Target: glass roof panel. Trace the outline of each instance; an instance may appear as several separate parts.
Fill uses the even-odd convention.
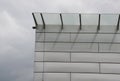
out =
[[[63,25],[79,25],[80,24],[79,21],[79,14],[62,14],[63,21]]]
[[[120,15],[115,15],[109,14],[111,15],[106,14],[102,14],[101,17],[101,23],[99,24],[104,25],[117,25],[118,17]]]
[[[99,15],[92,14],[88,15],[90,14],[83,14],[81,15],[82,25],[98,25],[98,19]]]
[[[99,14],[81,14],[71,13],[73,14],[69,13],[62,13],[60,16],[60,13],[43,13],[41,17],[41,13],[34,13],[35,19],[38,25],[43,25],[43,20],[44,20],[46,27],[45,25],[46,30],[44,31],[49,32],[59,32],[61,30],[62,20],[63,22],[63,28],[62,32],[78,32],[80,28],[81,26],[81,29],[80,31],[83,32],[96,32],[97,30],[99,19]],[[106,32],[109,33],[107,32],[111,33],[110,32],[114,33],[115,32],[117,27],[119,14],[101,14],[100,17],[100,28],[99,32]],[[80,22],[81,24],[81,25],[80,27]],[[55,27],[52,26],[56,25],[55,26]],[[76,26],[78,27],[73,27]],[[43,15],[43,19],[42,17]],[[40,28],[39,26],[38,28]],[[80,21],[81,19],[81,22]]]
[[[61,25],[60,16],[60,14],[54,14],[44,13],[43,16],[44,20],[46,25],[50,24],[53,25]]]

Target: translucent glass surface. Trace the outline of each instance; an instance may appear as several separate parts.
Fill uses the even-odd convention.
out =
[[[34,13],[36,21],[37,21],[38,25],[43,25],[43,20],[45,23],[45,25],[62,25],[62,21],[63,22],[63,26],[66,25],[80,25],[81,22],[81,25],[87,25],[85,26],[89,25],[93,25],[97,26],[99,21],[99,15],[97,14],[81,14],[81,17],[80,14],[74,14],[76,13],[72,14],[69,14],[71,13],[67,14],[63,13],[62,12],[61,17],[59,13],[58,14],[56,13],[57,14],[53,13],[42,13],[42,17],[41,18],[41,13]],[[117,14],[100,14],[100,26],[109,25],[116,26],[118,22],[118,19],[119,15]]]
[[[108,14],[102,14],[101,17],[101,23],[99,24],[104,25],[117,25],[118,17],[118,15],[114,15],[110,14],[112,15]]]
[[[115,63],[120,63],[120,54],[108,53],[72,53],[71,56],[71,61],[74,62],[103,62],[112,63],[110,62]]]
[[[100,44],[100,51],[103,52],[118,52],[119,54],[120,50],[120,44]]]
[[[83,14],[81,15],[82,25],[98,25],[98,19],[99,15],[91,14],[92,15],[88,14]]]
[[[102,33],[100,32],[109,33],[115,33],[116,31],[116,26],[108,25],[104,26],[106,25],[101,25],[100,27],[100,31],[98,32]]]
[[[60,14],[50,14],[44,13],[43,16],[44,20],[46,25],[51,25],[49,24],[54,25],[61,25],[60,16]]]
[[[35,73],[34,76],[34,81],[42,81],[42,73]]]
[[[43,41],[50,42],[110,42],[117,43],[115,42],[119,43],[120,41],[120,34],[98,34],[100,33],[92,34],[80,34],[80,31],[79,34],[71,33],[65,33],[59,32],[61,33],[44,33],[46,34],[42,33],[36,33],[36,41],[40,41],[38,42],[42,41],[43,43]],[[45,36],[45,41],[44,38],[44,34]]]
[[[72,51],[87,52],[97,52],[98,50],[98,45],[94,43],[95,44],[89,43],[75,43],[72,47]]]
[[[104,74],[79,74],[75,73],[77,74],[72,74],[72,79],[71,77],[72,81],[119,81],[120,79],[120,75],[116,75]]]
[[[43,33],[36,33],[36,41],[44,41],[45,37],[44,39],[45,34]]]
[[[35,52],[35,57],[34,55],[35,61],[43,61],[43,57],[44,53],[42,52]]]
[[[79,25],[80,24],[79,19],[79,14],[62,14],[63,22],[64,25]]]
[[[35,51],[44,51],[44,43],[36,43],[35,47]]]
[[[44,67],[44,71],[47,72],[98,72],[99,70],[98,66],[100,66],[98,64],[94,63],[43,63],[45,64]]]
[[[114,38],[114,34],[97,34],[95,40],[97,42],[114,42],[112,41]]]
[[[74,42],[93,42],[95,39],[96,34],[76,34],[78,35],[76,41]]]
[[[35,57],[35,61],[41,61],[42,63],[43,59],[43,54],[44,56],[44,61],[48,61],[46,62],[50,61],[55,62],[57,61],[62,62],[66,62],[70,61],[70,54],[69,53],[65,53],[51,52],[44,52],[46,53],[40,52],[36,52]]]
[[[101,72],[104,73],[120,73],[120,64],[101,64]]]
[[[45,73],[44,77],[45,79],[43,80],[48,81],[70,81],[70,74],[66,73]]]
[[[34,67],[35,65],[34,70],[34,72],[43,72],[43,63],[41,62],[35,62]]]

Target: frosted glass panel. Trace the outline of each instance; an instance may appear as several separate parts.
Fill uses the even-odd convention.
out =
[[[96,35],[94,34],[78,34],[78,36],[76,40],[76,42],[93,42]]]
[[[44,76],[44,81],[70,81],[70,74],[64,73],[45,73]]]
[[[43,63],[41,62],[35,62],[34,65],[35,68],[34,69],[35,72],[43,72]]]
[[[35,59],[33,60],[38,61],[43,61],[43,54],[45,53],[41,52],[35,52],[35,58],[34,56]]]
[[[64,53],[52,52],[45,52],[44,61],[70,61],[70,58],[69,53]]]
[[[108,53],[72,53],[71,56],[71,61],[74,62],[107,62],[110,63],[108,62],[116,63],[120,63],[120,54]]]
[[[44,35],[46,34],[42,33],[36,33],[36,41],[44,41]]]
[[[94,43],[74,43],[74,45],[72,45],[72,51],[76,51],[89,52],[97,52],[98,50],[98,44]]]
[[[43,51],[44,49],[43,50],[44,46],[44,43],[36,43],[35,47],[35,51]]]
[[[120,81],[120,75],[116,75],[106,74],[72,74],[72,78],[71,76],[72,81]]]
[[[78,32],[79,26],[75,25],[65,25],[64,27],[63,25],[63,29],[62,32]]]
[[[74,51],[86,51],[87,52],[88,51],[93,52],[97,52],[98,50],[98,44],[92,43],[94,44],[90,43],[74,43],[74,45],[71,43],[45,43],[45,51],[71,51],[69,50]],[[43,51],[43,43],[36,43],[36,51]]]
[[[97,34],[95,40],[97,42],[112,42],[114,34]]]
[[[94,63],[45,63],[44,70],[46,72],[98,72],[99,70],[98,66],[100,66],[98,64]]]
[[[97,32],[96,29],[97,31],[97,26],[95,25],[96,26],[92,25],[83,25],[82,28],[83,29],[79,32],[93,32],[93,33]]]
[[[120,73],[120,64],[101,64],[101,72],[104,73]]]
[[[60,16],[59,14],[50,14],[44,13],[43,16],[44,20],[46,25],[50,24],[53,25],[61,25]]]
[[[116,26],[112,26],[110,25],[102,26],[101,24],[100,29],[99,33],[100,32],[104,33],[102,32],[107,33],[115,33],[116,31]]]
[[[112,15],[106,14],[102,14],[101,17],[101,23],[99,24],[104,25],[117,25],[118,17],[118,15]]]
[[[45,41],[56,41],[57,39],[58,33],[45,33]]]
[[[120,42],[120,34],[116,34],[115,36],[114,34],[115,38],[113,42]]]
[[[45,33],[45,40],[44,39],[44,33],[36,33],[36,41],[50,41],[63,42],[71,42],[69,41],[74,42],[72,41],[77,42],[120,42],[120,37],[119,39],[120,35],[120,34],[98,34],[100,33],[96,34],[80,34],[80,31],[79,34],[65,33],[59,32],[61,33]],[[76,37],[76,41],[74,41],[75,39]]]
[[[64,25],[79,25],[79,14],[62,14],[63,22]]]
[[[60,32],[61,30],[61,25],[46,25],[45,28],[46,26],[45,32]]]
[[[82,25],[98,25],[98,19],[99,15],[91,14],[92,15],[88,14],[82,14],[81,17],[82,21]]]
[[[70,51],[71,43],[45,43],[45,50],[48,51]]]
[[[34,81],[42,81],[42,73],[35,73],[34,76]]]
[[[46,33],[45,41],[54,41],[58,42],[63,41],[68,41],[66,42],[70,41],[70,34],[66,34],[59,32],[61,33]]]
[[[100,51],[103,52],[120,52],[120,44],[100,44]]]
[[[100,56],[99,59],[100,57],[100,62],[109,62],[116,63],[120,63],[120,54],[108,53],[103,54],[105,53],[98,55]]]

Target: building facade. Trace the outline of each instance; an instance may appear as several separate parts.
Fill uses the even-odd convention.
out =
[[[119,14],[95,14],[67,13],[53,13],[55,14],[47,13],[41,13],[37,12],[32,14],[35,22],[36,27],[33,27],[36,31],[35,47],[34,68],[34,81],[120,81],[120,32],[119,28],[120,16]]]

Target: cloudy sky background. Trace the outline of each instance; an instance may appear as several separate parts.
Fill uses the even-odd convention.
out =
[[[34,22],[31,14],[33,13],[31,12],[44,12],[55,13],[59,12],[70,13],[120,13],[120,0],[0,0],[0,81],[33,81],[33,65],[34,47],[35,32],[32,28],[33,25],[34,27]]]

